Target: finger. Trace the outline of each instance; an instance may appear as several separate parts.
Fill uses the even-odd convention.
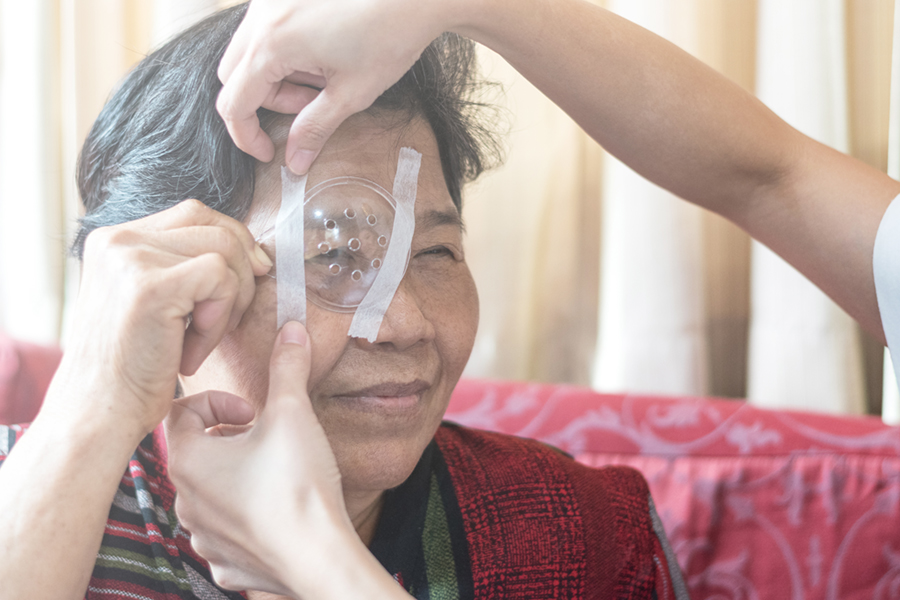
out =
[[[307,388],[310,370],[309,338],[305,328],[299,322],[289,321],[282,328],[278,336],[271,356],[269,389],[265,413],[277,409],[280,404],[287,402],[297,406],[297,399],[306,399],[302,404],[309,404]]]
[[[210,564],[210,574],[217,585],[223,589],[236,591],[248,589],[251,589],[246,582],[247,581],[242,571],[228,564],[221,565],[214,561],[208,560]],[[260,588],[256,587],[251,588],[258,591],[264,591]],[[198,551],[199,556],[206,557]]]
[[[252,281],[263,270],[257,266],[265,260],[263,266],[273,261],[254,240],[252,252],[248,252],[244,242],[228,228],[213,226],[190,226],[150,233],[150,239],[158,247],[178,256],[193,257],[212,252],[222,255],[227,261],[229,265],[242,279],[246,278]],[[257,247],[263,252],[264,259],[258,256]]]
[[[134,223],[140,226],[152,230],[160,231],[191,227],[217,227],[224,228],[236,237],[252,264],[254,273],[258,275],[266,274],[271,268],[271,260],[259,246],[247,226],[235,219],[210,208],[198,200],[189,199],[181,202],[171,208],[151,216],[143,218]]]
[[[295,173],[301,175],[306,173],[326,142],[343,121],[353,114],[368,107],[371,103],[356,99],[352,101],[345,100],[343,95],[334,93],[329,85],[324,88],[313,101],[308,104],[298,115],[292,125],[288,138],[286,155],[288,167]]]
[[[238,27],[231,39],[221,60],[217,70],[217,74],[220,81],[224,84],[226,84],[242,58],[247,54],[251,39],[252,33],[252,23],[246,15],[244,19]]]
[[[186,375],[193,375],[205,359],[228,332],[233,330],[233,312],[234,302],[233,298],[225,298],[217,300],[198,303],[192,313],[191,325],[186,329],[183,347],[182,361],[180,367],[180,373]]]
[[[210,253],[217,253],[224,258],[229,268],[236,274],[238,281],[238,295],[235,301],[229,325],[229,330],[237,326],[243,313],[252,301],[256,287],[255,278],[262,269],[254,269],[253,255],[248,255],[242,242],[228,229],[222,227],[204,226],[193,226],[153,233],[152,240],[157,246],[181,257],[191,258]],[[194,320],[199,316],[194,309]],[[266,255],[267,262],[271,263],[271,259]]]
[[[230,425],[239,426],[246,425],[254,419],[255,412],[252,406],[246,401],[238,396],[227,392],[211,390],[190,396],[174,400],[169,413],[164,422],[167,432],[177,436],[187,432],[198,432],[221,425]]]
[[[181,360],[180,372],[185,375],[193,375],[208,355],[218,344],[227,332],[234,318],[232,313],[238,294],[239,284],[237,276],[228,266],[224,258],[220,254],[209,253],[187,261],[173,268],[175,279],[194,285],[194,289],[189,291],[195,302],[191,326],[186,330]]]
[[[246,53],[233,70],[217,98],[216,107],[237,147],[263,162],[270,162],[274,156],[274,144],[266,133],[261,129],[256,110],[277,91],[277,85],[283,80],[284,75],[273,77],[264,68],[254,68],[250,53]]]
[[[251,430],[253,426],[252,422],[247,424],[240,425],[230,424],[221,424],[214,426],[206,431],[207,434],[222,437],[231,437]]]
[[[192,518],[190,508],[185,508],[185,504],[184,495],[178,493],[175,498],[173,507],[177,516],[179,525],[189,536],[193,537],[191,529],[192,525]],[[171,448],[171,443],[167,443]],[[171,470],[169,474],[171,478]]]
[[[327,80],[324,76],[302,71],[296,71],[284,77],[284,81],[297,85],[300,85],[312,88],[317,91],[321,90],[327,85]]]
[[[278,86],[276,93],[264,102],[262,106],[267,109],[276,112],[284,114],[296,114],[301,112],[308,104],[314,100],[319,93],[319,90],[305,85],[297,85],[287,81],[282,81]]]

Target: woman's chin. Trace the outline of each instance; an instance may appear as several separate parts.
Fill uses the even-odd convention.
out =
[[[345,490],[380,491],[397,487],[409,477],[439,426],[447,403],[446,399],[434,393],[414,396],[380,397],[341,397],[315,398],[313,406],[329,440],[341,473]]]
[[[345,493],[356,492],[379,492],[397,487],[407,479],[415,468],[425,448],[433,437],[434,431],[430,430],[417,436],[387,439],[380,436],[361,439],[357,436],[349,436],[329,437],[342,478],[342,483]]]

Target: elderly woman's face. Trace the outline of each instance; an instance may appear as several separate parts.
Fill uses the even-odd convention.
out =
[[[365,114],[349,119],[331,139],[309,172],[308,189],[323,180],[340,176],[365,177],[391,190],[401,147],[411,147],[422,154],[415,208],[416,224],[408,270],[386,314],[375,343],[347,336],[353,314],[330,312],[308,302],[307,326],[311,340],[312,360],[309,393],[317,415],[326,432],[341,469],[345,490],[376,491],[396,486],[408,477],[439,424],[451,393],[467,361],[474,339],[479,315],[476,289],[463,255],[461,225],[444,180],[437,146],[431,129],[419,119],[404,127],[388,127],[389,121]],[[267,276],[258,278],[256,296],[237,330],[227,336],[194,377],[184,379],[185,392],[190,394],[211,388],[239,394],[261,408],[265,403],[270,352],[276,335],[276,280]],[[258,169],[257,187],[247,225],[256,236],[272,225],[280,203],[280,169],[284,154]]]

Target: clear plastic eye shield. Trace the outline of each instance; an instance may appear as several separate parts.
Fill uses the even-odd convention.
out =
[[[306,176],[298,177],[282,167],[282,201],[275,225],[257,238],[260,243],[275,243],[275,271],[279,328],[290,319],[306,323],[306,305],[307,299],[323,309],[354,314],[348,335],[374,342],[385,314],[406,271],[415,224],[414,210],[421,154],[410,148],[401,148],[392,193],[375,183],[361,177],[340,177],[326,180],[307,190]]]

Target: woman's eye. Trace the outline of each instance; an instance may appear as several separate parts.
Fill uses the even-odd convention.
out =
[[[444,246],[437,246],[421,251],[417,256],[430,257],[447,257],[454,258],[455,256],[452,250]]]
[[[345,248],[342,247],[338,248],[334,248],[326,252],[322,253],[321,252],[307,259],[307,262],[321,263],[348,262],[352,259],[351,253]]]

